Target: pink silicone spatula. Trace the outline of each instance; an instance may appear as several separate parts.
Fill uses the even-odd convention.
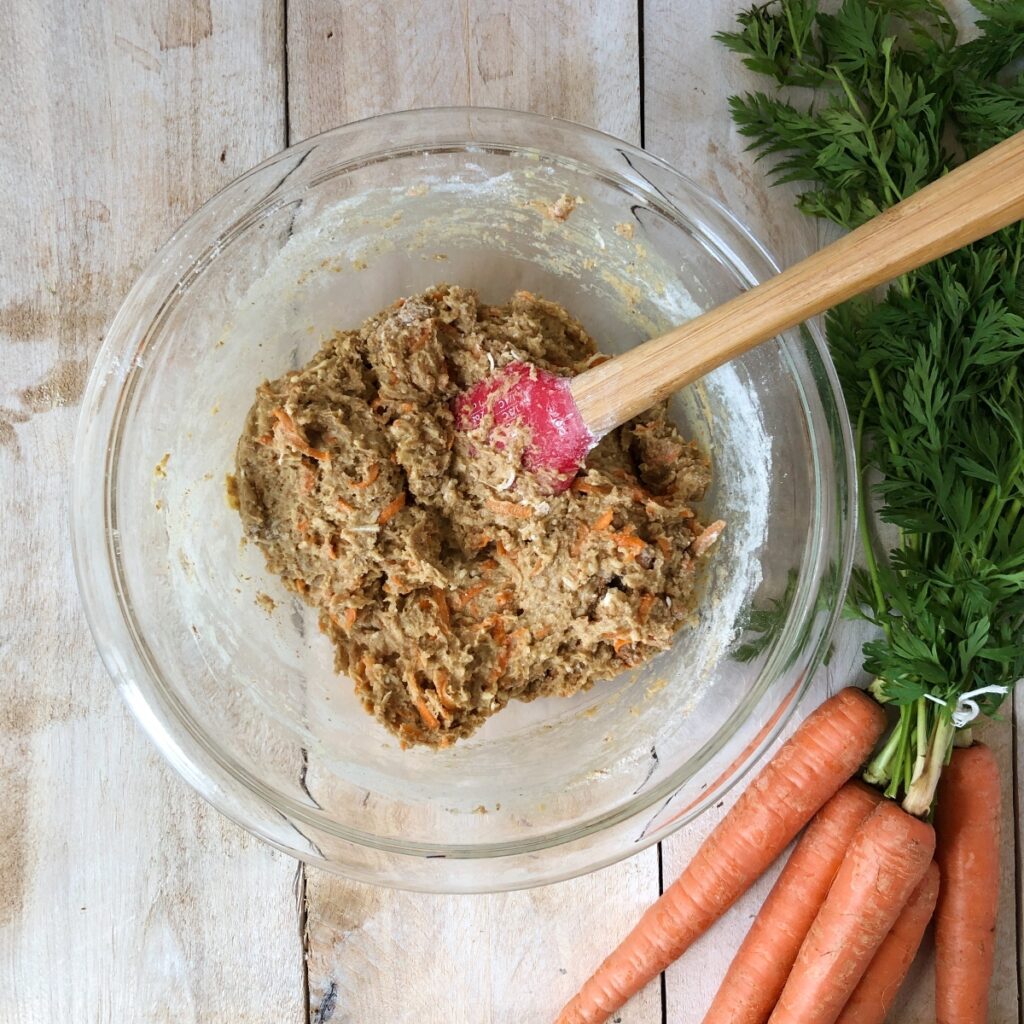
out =
[[[522,463],[548,481],[555,492],[568,487],[587,454],[604,434],[724,363],[818,313],[1008,225],[1024,217],[1024,131],[971,160],[835,242],[765,282],[689,322],[572,378],[562,378],[522,362],[506,365],[455,400],[457,423],[463,430],[478,426],[490,414],[489,422],[501,427],[523,427],[527,440]]]

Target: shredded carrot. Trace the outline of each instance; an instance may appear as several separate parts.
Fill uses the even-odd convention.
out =
[[[310,494],[313,490],[315,486],[315,476],[311,469],[304,465],[300,483],[300,493],[304,495]]]
[[[487,546],[491,541],[492,538],[488,535],[484,534],[477,538],[475,542],[476,546],[475,550],[481,550]],[[499,551],[501,551],[501,545],[499,540],[498,545]]]
[[[504,619],[496,615],[493,618],[490,631],[495,641],[500,645],[506,644],[507,638]]]
[[[501,608],[508,604],[513,599],[514,595],[511,590],[504,590],[495,595],[495,603],[496,607]]]
[[[330,461],[331,456],[329,452],[311,447],[299,431],[292,417],[282,408],[278,407],[271,411],[277,423],[277,428],[286,442],[301,453],[319,461]]]
[[[546,625],[533,626],[532,634],[535,639],[542,639],[549,635],[551,631],[550,627]]]
[[[450,679],[448,671],[445,668],[439,669],[434,681],[434,687],[442,706],[450,710],[455,710],[458,706],[451,698],[447,691],[447,687]]]
[[[631,638],[627,636],[619,636],[614,639],[612,643],[616,654],[619,654],[623,648],[631,643]]]
[[[449,606],[446,597],[445,592],[438,587],[432,588],[432,595],[437,608],[439,618],[442,624],[446,629],[450,627],[451,622]]]
[[[481,583],[469,587],[456,596],[456,607],[460,609],[466,608],[468,604],[485,589],[485,584]]]
[[[355,623],[357,616],[356,608],[350,607],[345,610],[345,622],[347,627],[351,628]]]
[[[671,554],[671,544],[667,537],[663,536],[656,537],[656,543],[663,554],[667,557]]]
[[[273,440],[273,435],[269,433],[260,436],[256,439],[259,444],[266,446],[272,444]]]
[[[604,495],[610,494],[611,488],[608,486],[593,484],[582,477],[578,477],[571,483],[571,489],[577,493]]]
[[[524,519],[533,516],[533,509],[527,506],[512,502],[502,501],[488,497],[485,501],[486,507],[494,513]]]
[[[300,593],[304,593],[309,590],[308,583],[304,579],[298,578],[292,581],[296,590]]]
[[[336,505],[340,510],[345,512],[349,512],[353,511],[353,506],[340,497],[336,499]]]
[[[380,467],[378,463],[373,463],[370,467],[366,477],[360,482],[355,482],[351,484],[352,488],[360,490],[365,489],[372,485],[378,478],[380,471]]]
[[[499,538],[495,543],[498,554],[504,558],[511,558],[511,553],[509,550]]]
[[[309,531],[309,523],[308,519],[304,517],[301,517],[296,520],[296,530],[302,535],[307,535]]]
[[[414,672],[409,671],[406,676],[409,690],[416,708],[425,725],[431,729],[440,729],[440,722],[427,705],[424,696]]]
[[[650,593],[645,593],[639,602],[637,615],[638,621],[642,624],[646,623],[655,601],[654,595]]]
[[[389,461],[393,464],[398,464],[399,460],[398,451],[392,451],[389,457]]]
[[[524,640],[529,637],[530,631],[524,627],[520,627],[512,632],[509,636],[509,640],[517,643],[521,640]]]
[[[591,528],[595,531],[602,531],[606,529],[611,525],[613,518],[613,511],[609,508],[591,524]]]
[[[647,546],[643,539],[628,531],[623,531],[610,534],[611,539],[619,546],[634,553],[641,551]]]
[[[382,510],[378,517],[378,523],[383,526],[394,517],[401,508],[403,508],[406,502],[406,493],[403,491],[391,502]]]
[[[480,567],[483,571],[488,572],[492,571],[498,567],[498,563],[493,557],[480,562]]]

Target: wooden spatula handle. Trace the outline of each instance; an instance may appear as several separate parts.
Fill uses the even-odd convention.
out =
[[[823,311],[1010,224],[1024,217],[1024,131],[969,161],[837,241],[745,293],[671,331],[574,378],[572,392],[585,423],[598,437],[736,356]]]

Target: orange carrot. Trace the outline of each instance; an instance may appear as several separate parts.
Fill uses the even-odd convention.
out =
[[[919,948],[925,931],[934,911],[940,888],[940,871],[934,860],[929,866],[925,875],[912,894],[889,934],[882,943],[869,966],[835,1024],[883,1024]]]
[[[703,532],[692,542],[689,549],[694,558],[699,558],[713,545],[725,528],[726,524],[723,520],[718,520],[705,528]]]
[[[988,996],[994,961],[994,943],[999,884],[1000,780],[998,765],[989,747],[979,744],[969,748],[955,749],[940,779],[936,814],[942,887],[936,913],[936,1017],[938,1024],[984,1024],[988,1019]]]
[[[418,681],[414,673],[408,672],[407,680],[414,705],[425,725],[432,730],[440,729],[440,722],[427,705]]]
[[[380,513],[378,517],[378,525],[384,525],[393,518],[406,503],[406,493],[403,491],[392,500]]]
[[[648,592],[642,596],[638,605],[637,614],[637,619],[640,624],[646,623],[655,601],[654,595]]]
[[[576,477],[570,486],[574,492],[589,494],[606,495],[610,493],[611,489],[609,486],[599,485],[590,483],[584,477]]]
[[[656,542],[663,555],[668,556],[671,552],[671,544],[667,537],[663,536],[656,537]]]
[[[861,691],[846,688],[814,711],[766,765],[697,852],[695,858],[560,1013],[557,1024],[599,1024],[679,956],[732,905],[769,866],[824,803],[848,780],[867,757],[884,728],[885,716],[878,704]]]
[[[880,802],[880,795],[863,784],[851,781],[836,793],[817,814],[798,843],[738,951],[702,1024],[765,1024],[782,992],[801,946],[828,891],[857,830]]]
[[[437,608],[439,619],[445,629],[449,628],[451,624],[450,612],[445,592],[440,588],[436,586],[432,588],[431,593]]]
[[[345,622],[347,627],[350,628],[354,625],[357,617],[357,612],[355,608],[350,607],[345,610]]]
[[[632,532],[626,531],[611,533],[610,538],[614,541],[616,545],[629,551],[637,552],[643,550],[646,546],[646,542]]]
[[[369,469],[366,478],[359,482],[352,482],[351,488],[360,490],[365,489],[372,485],[378,478],[380,471],[380,467],[378,463],[373,463]]]
[[[512,502],[498,500],[491,498],[486,498],[485,503],[486,507],[491,511],[497,514],[509,516],[516,518],[528,518],[532,516],[533,510],[531,507]]]
[[[613,518],[613,511],[608,509],[592,523],[592,529],[595,531],[603,531],[611,525]]]
[[[853,840],[802,946],[768,1024],[834,1024],[931,862],[935,848],[935,832],[930,825],[908,814],[892,801],[885,801],[866,819]]]
[[[447,687],[450,677],[446,669],[440,668],[434,681],[435,689],[442,706],[448,710],[455,710],[458,706],[451,698],[447,691]]]
[[[297,426],[291,416],[282,408],[278,407],[271,411],[277,423],[277,427],[285,441],[292,447],[304,454],[318,461],[330,461],[331,456],[329,452],[311,447],[299,431]]]
[[[462,608],[466,606],[477,596],[486,589],[486,585],[482,583],[477,583],[467,588],[463,591],[457,594],[455,598],[457,607]]]

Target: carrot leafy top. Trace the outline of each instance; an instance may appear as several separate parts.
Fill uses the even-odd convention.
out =
[[[894,281],[883,296],[857,298],[826,315],[827,336],[855,427],[865,568],[855,571],[848,610],[875,623],[880,633],[864,647],[864,667],[875,676],[875,697],[898,706],[901,720],[866,774],[913,813],[926,814],[958,730],[978,711],[993,716],[1024,667],[1024,225],[1020,223]],[[957,29],[939,0],[846,0],[834,15],[819,11],[817,0],[780,0],[741,13],[737,30],[717,36],[753,70],[774,78],[775,89],[730,98],[733,119],[760,157],[773,157],[773,180],[807,183],[797,202],[801,210],[850,230],[973,155],[1024,128],[1024,4],[1019,0],[973,0],[980,17],[976,39],[959,43]],[[899,529],[894,549],[882,553],[867,513],[872,495],[881,519]],[[814,89],[810,103],[794,103],[778,90],[792,85]]]

